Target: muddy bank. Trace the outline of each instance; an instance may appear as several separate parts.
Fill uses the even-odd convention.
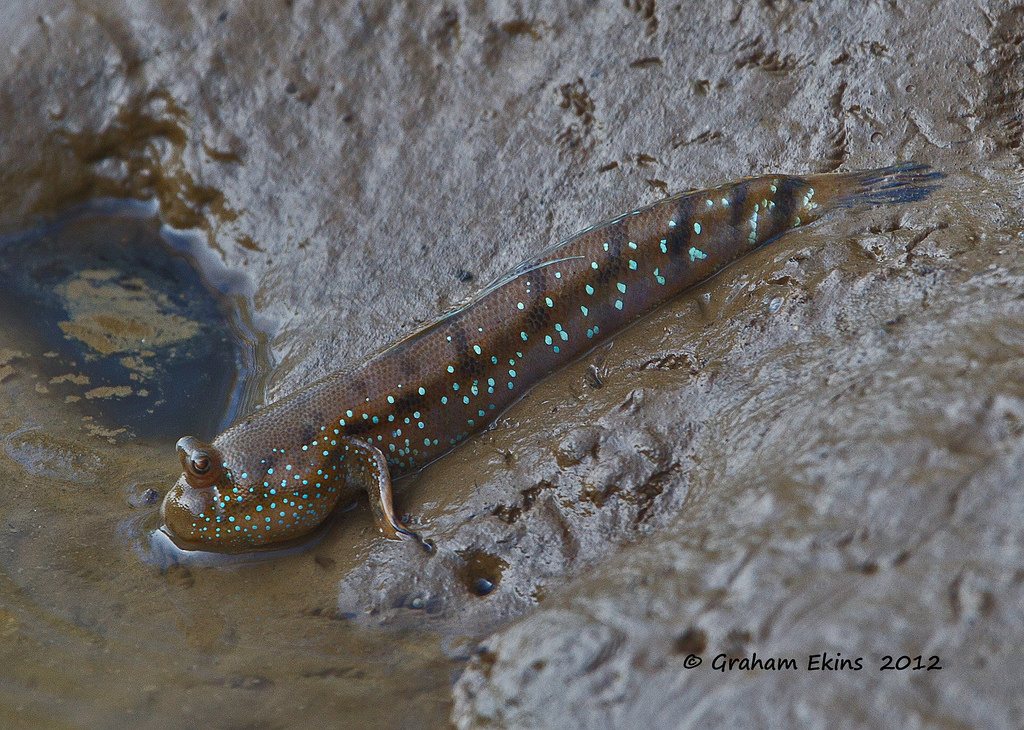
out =
[[[571,718],[571,727],[834,724],[839,713],[849,727],[915,723],[974,723],[1013,728],[1022,712],[1006,662],[1020,649],[1022,551],[1017,494],[1024,462],[1020,349],[1023,343],[1019,235],[1004,235],[986,254],[994,269],[967,254],[883,272],[826,275],[800,307],[790,303],[763,328],[779,337],[767,347],[755,315],[739,348],[721,354],[729,366],[702,400],[703,429],[694,440],[702,469],[690,471],[690,495],[671,526],[611,557],[518,625],[487,639],[456,687],[458,724],[537,727],[553,716]],[[717,671],[727,659],[750,660],[795,659],[793,669],[749,671]],[[693,409],[678,403],[678,418],[693,418]],[[857,664],[835,671],[842,657]]]
[[[5,705],[14,722],[160,726],[199,714],[220,724],[308,725],[324,717],[387,725],[614,726],[639,721],[660,726],[769,717],[810,724],[845,716],[851,724],[974,722],[1012,727],[1021,720],[1006,661],[1020,641],[1020,538],[1014,496],[1020,471],[1020,107],[1020,12],[956,2],[872,5],[851,17],[842,5],[734,3],[694,8],[635,2],[597,6],[345,3],[64,5],[10,2],[0,66],[0,231],[8,233],[96,195],[155,199],[163,222],[198,233],[223,268],[246,279],[251,322],[266,333],[273,359],[268,401],[407,332],[538,249],[585,226],[680,190],[758,173],[865,168],[913,158],[946,171],[946,187],[927,204],[839,216],[759,252],[537,388],[487,433],[400,485],[399,509],[439,547],[435,557],[375,536],[364,507],[342,515],[313,548],[266,563],[154,569],[135,551],[154,520],[147,489],[162,494],[178,475],[171,442],[108,441],[73,407],[38,398],[30,362],[0,361],[4,561]],[[861,672],[718,673],[709,668],[715,654],[752,655],[833,653],[866,658]],[[876,669],[882,654],[940,655],[943,670],[910,674]],[[703,656],[703,668],[681,669],[689,653]],[[28,350],[4,339],[0,353]],[[32,469],[47,458],[62,469]]]

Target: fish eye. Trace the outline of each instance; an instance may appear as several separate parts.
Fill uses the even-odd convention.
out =
[[[190,465],[193,471],[198,475],[206,474],[210,468],[210,458],[205,454],[199,453],[192,457],[190,461]]]

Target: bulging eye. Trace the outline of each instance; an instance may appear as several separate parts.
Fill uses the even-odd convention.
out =
[[[192,470],[198,475],[206,474],[210,468],[210,460],[208,456],[200,453],[191,458],[190,463]]]

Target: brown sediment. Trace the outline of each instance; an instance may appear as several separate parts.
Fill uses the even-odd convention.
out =
[[[152,290],[140,279],[121,281],[116,271],[92,270],[81,272],[79,276],[58,288],[58,293],[64,298],[70,320],[58,323],[67,336],[76,338],[102,355],[138,351],[141,342],[153,348],[187,340],[199,333],[199,324],[167,310],[171,308],[166,294]],[[140,356],[134,356],[128,362],[141,365]]]
[[[104,386],[91,389],[84,393],[85,399],[106,398],[116,398],[126,397],[132,394],[132,388],[128,386]]]
[[[58,384],[66,382],[70,382],[79,385],[85,385],[89,384],[90,380],[88,376],[81,374],[73,374],[69,373],[61,376],[52,377],[49,381],[50,384]]]

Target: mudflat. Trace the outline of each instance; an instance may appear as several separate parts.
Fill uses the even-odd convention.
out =
[[[816,3],[733,3],[680,6],[651,2],[474,6],[469,4],[165,2],[77,5],[32,0],[6,3],[0,54],[0,237],[45,225],[71,206],[112,197],[151,200],[162,224],[188,233],[198,263],[232,275],[232,300],[259,336],[258,387],[239,408],[270,401],[415,329],[533,253],[580,229],[674,193],[756,174],[863,169],[916,159],[947,174],[927,202],[839,214],[760,250],[538,386],[485,433],[397,486],[397,510],[438,546],[435,555],[377,536],[365,505],[340,516],[309,548],[261,562],[161,563],[147,546],[157,501],[179,473],[172,444],[105,421],[67,396],[82,370],[52,376],[28,326],[0,326],[0,621],[4,724],[165,727],[169,724],[312,726],[682,727],[695,725],[1020,726],[1023,712],[1014,660],[1023,650],[1024,315],[1021,205],[1024,11],[996,2]],[[137,381],[93,399],[134,397]]]

